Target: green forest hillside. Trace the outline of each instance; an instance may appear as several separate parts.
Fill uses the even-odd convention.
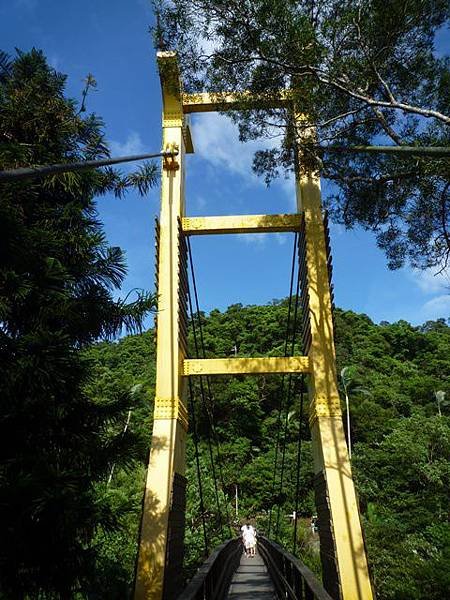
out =
[[[336,346],[339,374],[344,367],[351,416],[352,460],[375,587],[378,599],[442,599],[450,585],[450,531],[448,520],[450,433],[450,417],[444,394],[450,399],[450,328],[443,319],[414,328],[406,322],[374,324],[366,315],[336,310]],[[213,443],[217,480],[224,482],[219,491],[220,513],[217,509],[208,445],[211,428],[200,398],[198,381],[194,390],[194,407],[198,428],[206,523],[211,547],[230,533],[225,521],[233,521],[235,485],[239,493],[239,518],[255,518],[259,529],[267,530],[269,511],[276,500],[281,508],[273,507],[272,521],[278,512],[280,540],[290,549],[293,529],[289,515],[294,508],[295,462],[299,429],[302,439],[300,512],[304,526],[299,528],[298,550],[303,560],[318,572],[317,544],[306,526],[313,513],[312,467],[307,400],[300,424],[300,383],[287,410],[286,467],[282,489],[278,480],[273,488],[273,472],[279,404],[283,381],[281,376],[241,377],[213,379],[207,403],[214,420],[214,432],[220,443],[219,457]],[[100,343],[88,351],[94,375],[88,392],[97,398],[132,390],[134,403],[131,414],[124,414],[123,428],[135,436],[138,460],[129,464],[128,470],[112,468],[108,483],[98,492],[107,496],[114,510],[122,514],[122,530],[99,531],[96,538],[99,580],[98,597],[126,598],[132,579],[143,486],[151,429],[155,368],[154,331],[125,338],[115,343]],[[223,313],[217,310],[202,316],[204,340],[207,356],[283,356],[288,301],[275,301],[265,306],[232,305]],[[204,551],[194,447],[191,438],[188,448],[187,576],[203,558]],[[121,435],[121,424],[114,433]]]

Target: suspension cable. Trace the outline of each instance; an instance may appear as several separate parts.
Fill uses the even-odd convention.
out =
[[[301,464],[302,438],[303,409],[304,403],[304,373],[301,376],[300,405],[299,424],[299,432],[297,452],[296,473],[295,503],[295,510],[294,508],[295,517],[294,522],[293,547],[292,553],[295,557],[297,544],[297,529],[299,506],[300,486]]]
[[[226,521],[230,537],[233,537],[233,532],[232,532],[230,516],[227,502],[225,496],[225,488],[223,472],[222,465],[222,456],[216,430],[214,423],[214,416],[212,410],[212,392],[210,378],[208,375],[206,378],[208,392],[209,404],[209,418],[214,441],[216,448],[217,457],[218,461],[219,475],[221,485],[224,496],[224,505],[225,509]],[[204,359],[205,357],[205,352],[203,349]]]
[[[210,435],[208,428],[207,437],[207,441],[213,479],[216,504],[219,518],[219,527],[222,538],[223,538],[223,527],[217,483],[215,467]],[[191,320],[193,331],[194,342],[196,357],[199,358],[199,351],[196,326],[190,290],[188,288],[188,300]],[[205,392],[203,382],[203,377],[200,377],[200,389],[202,402],[202,406],[207,414],[207,409],[205,399]],[[188,246],[188,248],[189,257],[190,255]]]
[[[280,440],[281,418],[283,406],[284,391],[284,380],[285,376],[283,373],[280,388],[281,388],[280,401],[277,418],[276,427],[276,437],[275,454],[273,474],[271,490],[271,498],[274,497],[276,481],[276,476],[278,464],[278,457]],[[284,356],[287,356],[287,352],[290,326],[292,302],[292,296],[294,280],[296,254],[297,248],[297,241],[298,235],[296,231],[294,238],[293,252],[292,259],[290,280],[289,299],[287,320],[286,329],[284,349]],[[268,537],[270,538],[271,527],[272,523],[272,513],[273,507],[272,503],[269,512]]]
[[[188,378],[189,384],[189,398],[192,422],[193,436],[195,451],[196,467],[200,500],[200,509],[202,524],[204,542],[205,552],[205,557],[209,557],[209,548],[207,536],[207,532],[205,514],[205,509],[200,464],[199,454],[198,435],[197,425],[195,413],[193,385],[191,377]]]
[[[207,398],[209,402],[206,403],[206,409],[211,430],[216,448],[220,481],[223,493],[224,493],[225,488],[222,465],[222,459],[218,437],[214,422],[214,418],[212,408],[212,401],[213,397],[210,377],[206,375],[206,381],[208,393]],[[196,307],[201,347],[202,351],[202,358],[206,358],[206,348],[203,335],[203,327],[201,321],[197,287],[193,263],[193,256],[189,237],[187,237],[187,244],[191,271]],[[224,496],[224,503],[227,523],[229,531],[230,537],[233,537],[230,521],[230,516],[227,502]]]
[[[279,487],[279,496],[281,497],[283,489],[285,464],[285,460],[287,440],[287,435],[289,408],[292,397],[294,379],[290,373],[288,379],[288,380],[284,427],[283,438],[283,445],[281,467]],[[293,355],[295,349],[297,322],[299,302],[300,280],[300,273],[298,269],[297,277],[296,294],[292,332],[291,355]],[[275,539],[278,540],[280,519],[281,504],[278,502],[277,509],[276,530]]]

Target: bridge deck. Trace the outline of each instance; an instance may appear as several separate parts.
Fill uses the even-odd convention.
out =
[[[276,598],[275,591],[266,567],[263,560],[258,554],[253,558],[248,558],[243,553],[240,564],[233,577],[231,585],[227,596],[228,600],[273,600]]]

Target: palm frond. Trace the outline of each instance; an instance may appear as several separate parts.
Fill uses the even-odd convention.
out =
[[[147,194],[151,188],[155,186],[158,180],[158,168],[155,163],[146,161],[140,166],[138,170],[128,175],[126,179],[127,186],[137,188],[141,196],[143,196]]]

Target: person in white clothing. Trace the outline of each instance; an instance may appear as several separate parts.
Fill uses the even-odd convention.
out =
[[[241,527],[242,540],[244,545],[246,556],[251,557],[255,557],[256,541],[256,534],[255,530],[251,524],[247,522],[246,524]]]

